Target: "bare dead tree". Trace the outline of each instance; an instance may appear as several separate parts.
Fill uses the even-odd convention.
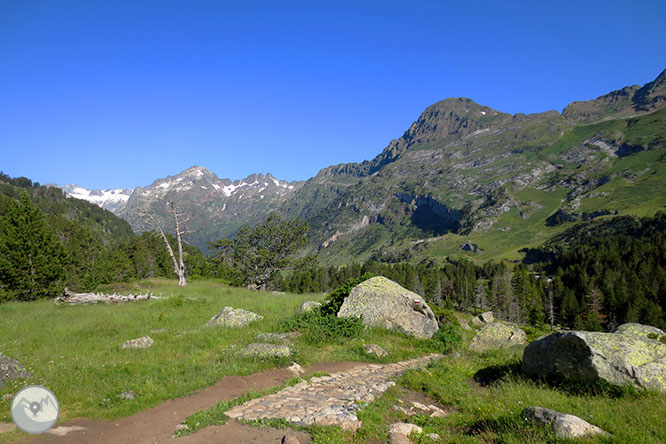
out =
[[[174,271],[178,278],[178,286],[186,286],[185,266],[183,259],[183,253],[182,236],[188,232],[183,230],[181,226],[185,221],[178,220],[182,215],[178,213],[170,200],[166,205],[170,208],[174,218],[178,253],[178,259],[176,256],[171,245],[170,244],[167,237],[159,223],[153,216],[147,213],[146,214],[157,227],[161,235],[173,264]]]
[[[555,317],[554,302],[553,287],[553,283],[551,282],[548,287],[547,302],[546,306],[547,314],[547,318],[549,323],[552,331],[554,329]]]

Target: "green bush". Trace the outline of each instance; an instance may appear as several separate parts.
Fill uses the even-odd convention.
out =
[[[359,336],[364,331],[364,325],[361,318],[338,318],[337,314],[344,300],[349,294],[352,288],[374,275],[367,273],[359,278],[353,278],[327,296],[326,301],[322,306],[306,312],[299,312],[281,323],[281,330],[290,331],[296,330],[301,331],[306,342],[316,345],[334,342],[339,342]]]
[[[349,280],[344,284],[330,293],[326,298],[325,302],[321,308],[321,312],[326,316],[336,316],[345,299],[353,288],[363,282],[375,276],[373,273],[366,273],[358,278],[353,278]]]
[[[441,324],[438,331],[430,340],[434,345],[435,348],[441,353],[447,353],[457,348],[462,343],[462,336],[459,330],[455,324],[457,324],[457,319],[452,315],[452,322],[449,322]]]

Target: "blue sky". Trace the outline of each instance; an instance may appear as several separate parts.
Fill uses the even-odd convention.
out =
[[[307,179],[328,165],[370,159],[403,133],[428,105],[445,98],[464,96],[507,113],[562,110],[570,101],[591,99],[622,86],[650,82],[666,67],[666,1],[489,2],[483,1],[301,1],[39,0],[0,0],[0,169],[11,176],[25,176],[42,183],[75,183],[90,188],[143,186],[195,164],[206,167],[221,177],[239,179],[255,172],[270,172],[282,180]]]

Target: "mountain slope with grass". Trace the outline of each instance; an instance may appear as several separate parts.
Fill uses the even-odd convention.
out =
[[[588,102],[574,102],[561,113],[555,111],[526,115],[509,115],[464,98],[448,99],[430,106],[409,129],[372,160],[328,167],[309,180],[280,208],[283,213],[309,221],[312,229],[309,250],[328,263],[342,263],[370,258],[389,261],[464,254],[483,261],[492,258],[519,258],[521,248],[537,245],[573,224],[599,217],[617,215],[651,215],[666,205],[666,74],[665,70],[655,80],[641,87],[629,87]]]

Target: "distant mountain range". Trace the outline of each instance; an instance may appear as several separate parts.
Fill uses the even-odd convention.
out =
[[[485,259],[498,257],[518,258],[520,248],[534,246],[579,221],[616,214],[648,215],[666,206],[666,70],[652,82],[642,86],[629,86],[590,101],[573,102],[561,112],[510,115],[462,98],[447,99],[428,107],[402,136],[394,140],[373,160],[327,167],[305,182],[284,182],[260,173],[232,183],[201,167],[193,167],[128,194],[128,190],[91,191],[62,187],[71,195],[89,200],[107,207],[129,222],[136,232],[152,228],[144,214],[149,212],[168,225],[165,203],[170,200],[189,218],[190,242],[205,250],[208,241],[233,236],[242,225],[258,223],[271,211],[309,221],[312,229],[308,251],[319,254],[325,262],[336,263],[368,259],[393,260],[463,254]]]

